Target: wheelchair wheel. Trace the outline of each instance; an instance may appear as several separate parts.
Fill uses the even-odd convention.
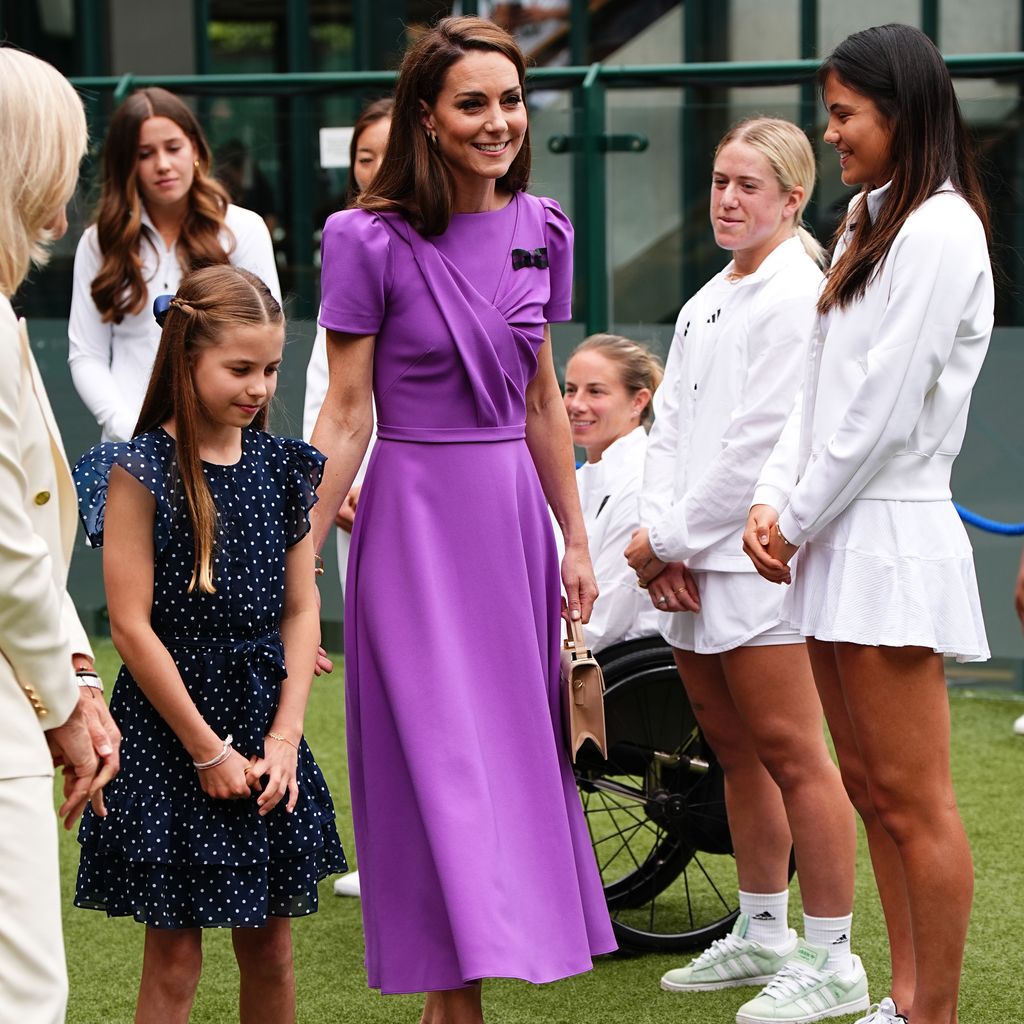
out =
[[[647,638],[614,646],[599,654],[606,680],[605,708],[609,755],[606,762],[591,744],[581,751],[574,770],[619,946],[623,952],[672,951],[702,948],[730,929],[738,913],[737,878],[725,810],[723,772],[702,738],[674,664],[670,647],[659,638]]]

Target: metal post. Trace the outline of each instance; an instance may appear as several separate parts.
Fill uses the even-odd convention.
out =
[[[570,63],[575,66],[583,66],[589,64],[590,36],[590,8],[588,0],[572,0],[570,7],[570,31],[569,35],[570,49]]]
[[[291,185],[288,228],[288,257],[294,271],[292,282],[296,300],[295,316],[311,318],[316,312],[316,288],[312,272],[313,212],[309,180],[314,164],[312,102],[309,95],[294,95],[288,100],[289,178]],[[309,71],[311,64],[310,39],[310,0],[291,0],[287,5],[286,40],[289,71]]]
[[[933,42],[939,45],[939,0],[921,0],[921,29]]]
[[[803,59],[811,59],[819,57],[817,40],[818,30],[818,0],[800,0],[800,51],[799,56]],[[818,143],[815,117],[818,101],[817,87],[813,77],[800,85],[800,125],[808,134],[816,154],[818,149]],[[805,221],[810,224],[815,222],[817,210],[816,200],[813,194],[805,210]]]
[[[195,69],[197,74],[204,75],[210,73],[210,53],[208,27],[210,15],[210,5],[209,0],[193,0],[193,13],[194,23],[193,28]]]
[[[602,142],[605,125],[605,104],[604,87],[600,79],[601,64],[595,62],[590,67],[580,89],[581,103],[578,119],[578,133],[582,141],[576,156],[577,165],[575,202],[576,228],[575,260],[577,267],[582,267],[584,323],[588,335],[608,330],[608,280],[606,219],[606,162]]]

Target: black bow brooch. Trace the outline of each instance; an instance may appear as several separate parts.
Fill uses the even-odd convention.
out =
[[[546,248],[542,247],[531,251],[524,249],[512,249],[512,262],[513,270],[517,271],[526,267],[534,267],[540,269],[546,269],[549,265]]]

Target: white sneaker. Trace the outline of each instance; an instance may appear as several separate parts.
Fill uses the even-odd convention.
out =
[[[811,946],[801,939],[796,950],[777,974],[765,987],[759,995],[742,1006],[736,1015],[737,1024],[799,1024],[866,1011],[869,1006],[867,979],[860,958],[853,954],[854,971],[850,977],[844,978],[838,972],[825,970],[828,955],[827,950]]]
[[[745,937],[749,922],[747,914],[740,914],[731,932],[724,937],[714,941],[712,945],[686,966],[669,971],[661,978],[660,985],[663,990],[680,992],[695,991],[712,991],[741,986],[762,985],[773,978],[792,952],[781,954]],[[790,929],[790,941],[796,943],[796,933]]]
[[[1022,715],[1016,719],[1013,726],[1013,732],[1017,735],[1024,736],[1024,715]]]
[[[334,880],[333,886],[334,893],[339,896],[353,897],[358,898],[360,894],[358,871],[352,871]]]
[[[858,1019],[854,1024],[907,1024],[907,1019],[904,1015],[897,1013],[896,1005],[890,997],[886,997],[879,1003],[871,1006],[867,1015]]]

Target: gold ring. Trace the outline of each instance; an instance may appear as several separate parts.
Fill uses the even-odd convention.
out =
[[[678,595],[679,594],[687,592],[685,587],[678,587],[680,588],[675,588],[673,592]]]
[[[648,584],[642,580],[638,575],[637,580],[638,585],[641,589],[648,590]]]

